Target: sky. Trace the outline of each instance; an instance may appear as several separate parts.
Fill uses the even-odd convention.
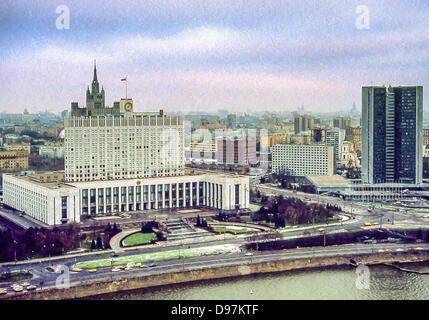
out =
[[[155,111],[162,108],[168,112],[188,112],[192,111],[215,112],[221,108],[231,111],[292,111],[302,106],[314,112],[328,112],[352,109],[353,102],[360,110],[362,85],[429,85],[429,2],[425,0],[356,1],[350,0],[271,0],[185,0],[110,1],[104,0],[43,1],[1,0],[0,5],[0,112],[45,111],[58,112],[70,108],[70,103],[75,101],[84,106],[86,89],[92,80],[94,59],[97,61],[98,79],[106,92],[106,104],[111,105],[125,96],[125,84],[119,80],[126,76],[128,80],[128,95],[133,98],[135,111]],[[64,24],[62,6],[66,6],[69,13],[69,29],[56,28],[58,20]],[[426,90],[424,97],[425,110],[429,96]]]

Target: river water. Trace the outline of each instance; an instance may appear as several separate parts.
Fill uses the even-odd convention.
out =
[[[373,299],[429,299],[429,275],[404,272],[387,266],[369,266],[369,273],[357,273],[355,268],[346,266],[323,269],[302,270],[260,275],[253,275],[244,277],[218,280],[213,280],[187,284],[173,285],[156,288],[117,293],[96,297],[100,299],[128,299],[132,300],[141,299],[148,300],[155,299],[186,300],[203,299],[237,300],[268,299],[272,300],[283,299],[339,299],[343,300],[352,299],[356,300]],[[429,264],[404,264],[400,266],[422,271],[429,271]]]

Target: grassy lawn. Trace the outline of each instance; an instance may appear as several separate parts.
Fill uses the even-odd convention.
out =
[[[274,222],[270,222],[265,220],[255,221],[252,220],[248,223],[253,223],[259,225],[270,227],[274,228],[275,227],[275,223]]]
[[[27,271],[12,271],[9,273],[2,273],[0,276],[0,283],[5,282],[10,282],[23,280],[32,278],[32,274]]]
[[[250,216],[240,216],[241,221],[245,222],[246,223],[252,222],[252,220]]]
[[[221,233],[224,233],[228,232],[234,234],[239,234],[251,232],[258,231],[254,229],[249,229],[244,227],[240,229],[234,229],[226,227],[221,227],[215,226],[213,227],[214,231]]]
[[[179,250],[174,250],[150,253],[120,257],[110,259],[102,259],[78,263],[74,267],[84,269],[102,268],[114,266],[125,266],[126,264],[131,262],[136,263],[150,263],[156,261],[178,259],[195,257],[207,255],[222,254],[239,251],[238,247],[231,245],[225,245],[221,246],[216,246],[199,248],[195,248]]]
[[[240,218],[242,222],[247,223],[251,223],[255,224],[260,225],[271,227],[273,228],[275,225],[275,223],[273,222],[269,222],[265,220],[257,221],[253,221],[251,217],[252,216],[241,216]]]
[[[157,239],[156,234],[154,233],[145,233],[137,232],[139,233],[135,233],[128,236],[122,240],[122,245],[125,247],[138,245],[150,243],[153,240]]]
[[[342,217],[338,215],[335,215],[335,216],[328,218],[327,221],[329,222],[333,221],[334,222],[341,221],[342,219]]]

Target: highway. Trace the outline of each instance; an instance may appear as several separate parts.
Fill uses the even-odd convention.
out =
[[[330,204],[340,206],[345,213],[350,214],[355,217],[358,217],[372,223],[377,223],[386,226],[393,223],[396,224],[407,221],[411,221],[415,223],[429,226],[429,218],[424,218],[424,214],[420,214],[415,212],[401,212],[398,210],[405,207],[397,207],[398,211],[393,211],[392,209],[375,207],[370,213],[368,210],[370,203],[347,201],[337,197],[299,192],[295,192],[292,190],[279,188],[269,184],[259,185],[255,188],[264,194],[282,195],[286,197],[295,197],[305,201],[306,196],[310,198],[310,202],[314,202],[324,204]]]
[[[93,273],[86,271],[69,273],[71,284],[87,281],[109,279],[117,279],[136,274],[152,274],[163,272],[176,271],[185,268],[195,268],[208,266],[242,264],[245,260],[254,262],[273,261],[277,259],[290,259],[302,257],[342,254],[369,253],[389,248],[407,250],[411,247],[418,247],[429,248],[429,244],[397,244],[381,243],[379,244],[353,244],[337,246],[293,249],[270,252],[257,252],[251,257],[244,256],[244,253],[198,257],[180,260],[160,261],[156,267],[146,268],[139,268],[129,271],[112,272],[110,268],[100,269]],[[368,213],[368,206],[361,203],[351,203],[338,198],[321,195],[307,194],[279,188],[268,185],[261,185],[257,187],[262,193],[289,196],[303,199],[306,195],[314,202],[336,205],[355,218],[347,222],[334,225],[323,225],[324,230],[328,233],[335,230],[362,227],[364,222],[370,222],[375,225],[381,222],[386,226],[387,219],[393,214],[389,209],[377,208]],[[65,265],[70,269],[75,263],[99,259],[112,258],[112,252],[102,251],[96,255],[63,256],[52,259],[42,259],[36,262],[31,260],[23,264],[8,263],[0,265],[0,272],[18,270],[30,270],[35,276],[27,282],[43,288],[55,286],[55,282],[59,275],[45,269],[50,266]],[[223,244],[233,244],[240,246],[249,242],[244,238],[236,238],[232,239],[202,240],[191,244],[181,245],[176,244],[161,246],[156,245],[119,252],[117,256],[124,256],[185,248],[189,246],[193,248]],[[416,214],[395,212],[395,226],[400,225],[402,221],[410,220],[423,226],[428,224],[427,220]],[[296,230],[292,229],[283,234],[290,237],[303,235],[304,230]],[[316,232],[323,226],[319,224],[305,229],[311,232]],[[0,283],[0,288],[9,285]]]
[[[82,284],[88,281],[112,281],[122,279],[130,276],[158,274],[168,272],[175,272],[183,270],[191,270],[208,267],[219,267],[237,265],[246,265],[253,263],[283,260],[284,259],[290,259],[322,257],[341,255],[349,255],[366,254],[380,252],[395,252],[413,250],[413,248],[420,248],[424,250],[429,250],[429,244],[400,244],[394,243],[362,244],[350,244],[326,247],[320,247],[302,248],[272,251],[264,251],[254,252],[253,256],[246,256],[242,253],[206,256],[179,260],[172,260],[158,261],[157,266],[144,268],[137,267],[127,271],[112,272],[110,268],[99,269],[93,273],[85,270],[80,272],[70,272],[70,285]],[[43,278],[43,289],[56,287],[56,280],[61,275],[37,268],[32,270],[38,277],[27,281],[39,287],[37,290],[42,290],[40,287],[40,282]],[[23,293],[15,293],[9,288],[8,294],[1,297],[5,298]],[[5,287],[9,287],[4,284],[0,284],[0,288]],[[69,267],[74,263],[65,264]]]

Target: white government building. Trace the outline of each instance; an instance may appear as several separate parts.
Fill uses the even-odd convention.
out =
[[[199,206],[228,210],[249,208],[249,178],[245,176],[208,174],[194,175],[184,175],[184,124],[182,115],[165,115],[162,110],[156,113],[143,113],[133,112],[133,99],[125,98],[110,107],[104,106],[104,88],[100,92],[97,78],[95,65],[91,92],[87,90],[86,107],[81,108],[73,101],[71,116],[65,119],[65,173],[51,173],[27,175],[13,174],[3,174],[3,185],[4,203],[48,225],[54,225],[72,222],[80,222],[81,216],[109,215],[114,212],[141,211],[168,208],[187,208]]]

